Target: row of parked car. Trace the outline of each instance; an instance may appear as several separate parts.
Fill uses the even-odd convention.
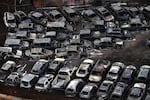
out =
[[[100,7],[84,6],[74,7],[72,6],[59,8],[35,10],[30,12],[27,14],[21,11],[17,11],[13,13],[7,12],[4,15],[4,20],[5,24],[8,29],[8,34],[7,38],[5,42],[5,46],[10,46],[14,48],[17,48],[25,50],[39,47],[38,48],[52,49],[61,48],[68,45],[75,45],[79,44],[83,45],[91,43],[91,47],[97,49],[109,47],[115,47],[119,45],[119,47],[124,45],[124,40],[129,39],[134,39],[134,34],[130,31],[145,30],[149,30],[149,23],[148,10],[149,6],[129,6],[128,4],[120,3],[115,3],[108,6],[98,6]],[[31,54],[28,52],[27,56]]]
[[[149,85],[150,65],[143,65],[138,69],[132,65],[127,66],[120,62],[115,62],[111,64],[111,62],[106,60],[93,60],[92,57],[94,55],[98,56],[102,54],[100,49],[107,48],[117,47],[122,48],[126,40],[134,38],[135,31],[140,31],[138,32],[149,30],[150,8],[148,5],[144,6],[137,6],[129,5],[125,3],[114,3],[107,6],[100,6],[96,7],[88,6],[71,6],[58,8],[54,8],[36,9],[32,11],[27,14],[21,11],[17,11],[13,13],[7,12],[4,13],[4,21],[8,31],[7,37],[4,44],[4,47],[0,47],[0,51],[1,61],[5,61],[5,62],[0,69],[0,82],[8,86],[24,88],[30,89],[34,89],[40,92],[53,90],[64,91],[67,97],[77,97],[81,99],[88,99],[90,100],[94,98],[100,100],[135,100],[133,99],[142,100],[146,97],[145,100],[149,100]],[[19,61],[32,62],[33,66],[29,64],[21,65],[20,66]],[[80,64],[72,64],[77,60],[81,60]],[[23,59],[25,58],[33,59],[34,60]],[[25,70],[32,69],[29,71]]]
[[[69,61],[64,60],[66,59],[61,58],[57,58],[52,61],[44,60],[46,59],[41,59],[35,62],[34,63],[32,68],[30,72],[27,72],[23,70],[29,65],[18,65],[16,62],[12,61],[8,61],[3,64],[0,69],[0,82],[8,86],[24,88],[29,89],[34,89],[38,91],[39,92],[49,91],[53,90],[64,91],[66,96],[69,97],[78,97],[81,99],[88,99],[90,100],[94,98],[98,100],[149,100],[149,85],[150,77],[149,79],[150,71],[150,66],[148,65],[142,65],[138,70],[135,66],[131,65],[127,66],[121,62],[115,62],[111,64],[110,61],[104,60],[94,60],[90,58],[82,60],[80,64],[75,66]]]

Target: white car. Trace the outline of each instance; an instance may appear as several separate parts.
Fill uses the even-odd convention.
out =
[[[74,72],[75,72],[76,68],[77,67],[72,68],[66,67],[62,67],[64,68],[61,68],[55,78],[52,83],[52,89],[55,89],[60,90],[65,89],[66,86],[71,79]]]
[[[80,65],[76,73],[76,76],[80,78],[84,78],[88,76],[87,75],[91,72],[90,71],[94,64],[94,60],[90,59],[85,59]]]
[[[4,15],[4,22],[7,28],[13,28],[13,29],[17,27],[16,20],[14,14],[10,12],[5,12]]]
[[[31,48],[30,50],[26,50],[25,53],[26,56],[31,58],[34,59],[43,59],[41,58],[45,59],[51,56],[52,56],[53,52],[50,50],[42,48]]]
[[[51,84],[52,80],[53,82],[54,76],[53,74],[47,74],[42,77],[40,77],[36,85],[35,86],[35,90],[40,91],[46,91],[50,89]]]

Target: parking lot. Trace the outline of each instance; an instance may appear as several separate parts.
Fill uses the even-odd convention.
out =
[[[18,65],[24,66],[23,70],[21,70],[21,77],[19,83],[12,84],[8,84],[7,81],[9,75],[5,74],[6,78],[4,79],[0,79],[2,82],[0,86],[2,88],[0,93],[4,93],[21,97],[26,98],[38,100],[55,100],[61,98],[65,100],[80,99],[90,99],[102,100],[99,98],[104,96],[98,94],[98,90],[103,82],[108,80],[114,83],[113,84],[112,88],[104,99],[109,100],[114,100],[115,96],[116,96],[117,86],[119,87],[121,83],[122,90],[119,99],[115,99],[116,100],[127,100],[120,97],[126,97],[130,100],[130,95],[131,87],[137,88],[135,84],[141,82],[144,88],[137,87],[144,90],[143,91],[140,96],[142,100],[149,94],[148,90],[149,86],[149,78],[143,79],[136,79],[140,71],[143,70],[139,68],[143,65],[150,65],[149,60],[149,49],[147,43],[150,37],[149,32],[149,15],[145,14],[143,9],[147,9],[149,6],[135,7],[128,7],[128,5],[117,3],[119,4],[112,4],[111,7],[94,7],[90,6],[84,7],[69,7],[41,10],[30,11],[27,15],[22,12],[17,12],[14,14],[15,20],[13,18],[13,13],[5,13],[12,17],[11,21],[6,24],[8,31],[6,34],[6,39],[4,42],[4,47],[9,47],[13,49],[11,54],[3,50],[11,49],[2,47],[1,53],[2,65],[6,62],[12,60]],[[28,74],[32,74],[36,78],[46,77],[45,74],[51,74],[55,77],[50,83],[48,90],[42,89],[38,87],[36,89],[37,82],[37,78],[35,83],[28,87],[28,86],[22,83],[26,81],[25,76],[30,75]],[[82,80],[84,85],[81,85],[80,91],[76,91],[77,95],[70,95],[75,98],[69,98],[70,96],[67,91],[67,89],[71,84],[71,82],[76,79]],[[133,70],[133,80],[125,81],[122,79],[124,70]],[[119,67],[119,71],[117,74],[117,78],[113,78],[109,73],[115,62],[120,62],[115,64],[116,68]],[[90,87],[91,86],[95,92],[91,93],[91,97],[84,97],[84,86]],[[92,73],[97,66],[102,66],[103,69],[99,69],[101,79],[89,78],[94,76],[96,72]],[[48,64],[49,67],[43,67],[44,69],[39,72],[33,71],[36,70],[36,62],[40,68],[40,63]],[[53,69],[51,66],[55,66],[55,62],[62,67]],[[14,70],[8,73],[17,72],[20,67],[16,67],[19,68]],[[102,13],[104,9],[109,13],[103,15]],[[63,78],[65,75],[65,79],[59,82],[59,78]],[[121,12],[117,12],[116,10],[121,9]],[[135,68],[132,67],[128,65],[134,65]],[[85,91],[93,91],[88,89]],[[99,60],[103,62],[98,63]],[[87,73],[83,74],[85,70]],[[129,89],[123,89],[127,87]],[[129,69],[125,68],[128,66]],[[147,69],[148,71],[150,73],[149,69]],[[105,63],[108,61],[109,63]],[[106,68],[103,66],[107,66]]]

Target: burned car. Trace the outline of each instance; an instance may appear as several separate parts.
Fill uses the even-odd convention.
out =
[[[114,16],[109,12],[109,10],[102,6],[98,7],[96,9],[100,16],[101,17],[106,21],[113,21],[114,20]]]
[[[130,90],[129,94],[127,98],[127,100],[143,100],[144,98],[145,93],[146,89],[146,84],[142,83],[135,83],[134,85]]]
[[[15,29],[17,26],[15,17],[13,13],[9,12],[5,12],[4,15],[4,23],[8,29],[10,29],[15,30]]]
[[[89,83],[85,85],[81,91],[79,95],[80,99],[87,99],[91,100],[92,98],[96,96],[97,86],[97,85],[93,83]]]
[[[37,61],[33,66],[31,70],[31,73],[37,75],[41,76],[45,74],[46,69],[47,71],[48,65],[48,61],[44,59],[41,59]]]
[[[108,100],[110,95],[111,95],[112,90],[113,88],[114,82],[113,81],[105,80],[101,83],[101,84],[99,88],[98,87],[97,95],[98,99],[100,97],[101,98],[101,96],[104,100]],[[102,99],[100,99],[100,100],[101,100]]]
[[[103,61],[98,60],[95,65],[91,71],[90,76],[89,74],[89,79],[87,79],[91,82],[98,83],[99,84],[102,80],[102,79],[106,74],[106,73],[108,70],[110,65],[110,61],[102,60]]]
[[[10,73],[16,70],[16,66],[17,66],[15,62],[13,61],[8,61],[4,63],[0,69],[0,82],[3,82],[1,83],[5,82],[5,80]]]
[[[117,82],[116,86],[113,91],[110,97],[110,100],[124,100],[125,93],[127,92],[127,87],[129,86],[125,83],[121,82]]]
[[[29,57],[31,59],[43,59],[41,58],[46,59],[47,59],[51,57],[52,57],[53,53],[52,51],[47,49],[41,48],[31,48],[30,50],[26,50],[25,52],[25,56]]]
[[[73,79],[73,81],[72,79],[66,88],[65,91],[65,95],[68,97],[74,97],[79,95],[79,93],[85,84],[85,82],[81,79]]]
[[[50,21],[55,22],[65,22],[66,20],[66,19],[61,13],[58,9],[52,9],[54,10],[46,11],[46,15],[47,15]]]
[[[123,63],[119,62],[114,62],[111,67],[106,76],[106,80],[107,79],[115,82],[119,79],[120,75],[122,72],[125,66]]]
[[[24,75],[22,79],[21,78],[20,87],[23,88],[29,89],[34,87],[38,80],[39,76],[38,75],[30,74],[31,73]]]
[[[81,78],[85,78],[89,75],[90,71],[92,68],[94,64],[94,60],[90,59],[85,59],[80,65],[77,71],[76,72],[76,76]]]
[[[136,67],[132,65],[130,65],[126,67],[123,72],[121,76],[120,81],[128,84],[132,84],[135,76],[136,74]]]
[[[54,79],[52,83],[52,89],[60,90],[64,90],[71,79],[73,74],[77,68],[75,67],[71,68],[67,67],[64,67],[60,69],[58,73]]]
[[[48,72],[49,73],[56,74],[59,70],[61,68],[65,65],[66,61],[64,58],[55,58],[54,60],[49,63]]]
[[[53,81],[54,77],[54,75],[52,74],[47,74],[45,75],[41,77],[40,77],[35,86],[35,90],[40,91],[38,92],[43,91],[48,91],[50,89],[52,81]]]

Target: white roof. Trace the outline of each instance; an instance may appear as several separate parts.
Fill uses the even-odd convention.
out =
[[[20,80],[22,81],[29,82],[35,77],[37,76],[33,74],[25,74],[25,76]]]
[[[21,45],[21,40],[19,39],[6,39],[5,41],[5,45]]]
[[[142,83],[135,83],[133,87],[141,88],[145,89],[146,88],[146,84]]]
[[[87,63],[90,64],[88,63],[93,64],[94,62],[94,60],[90,59],[86,59],[82,62],[85,63]]]
[[[12,48],[10,47],[0,47],[0,52],[12,52]]]
[[[33,42],[36,44],[46,43],[50,43],[51,41],[51,39],[49,38],[36,38],[36,40],[35,38]]]
[[[65,26],[65,22],[48,22],[47,25],[47,27],[60,27],[64,28]]]

